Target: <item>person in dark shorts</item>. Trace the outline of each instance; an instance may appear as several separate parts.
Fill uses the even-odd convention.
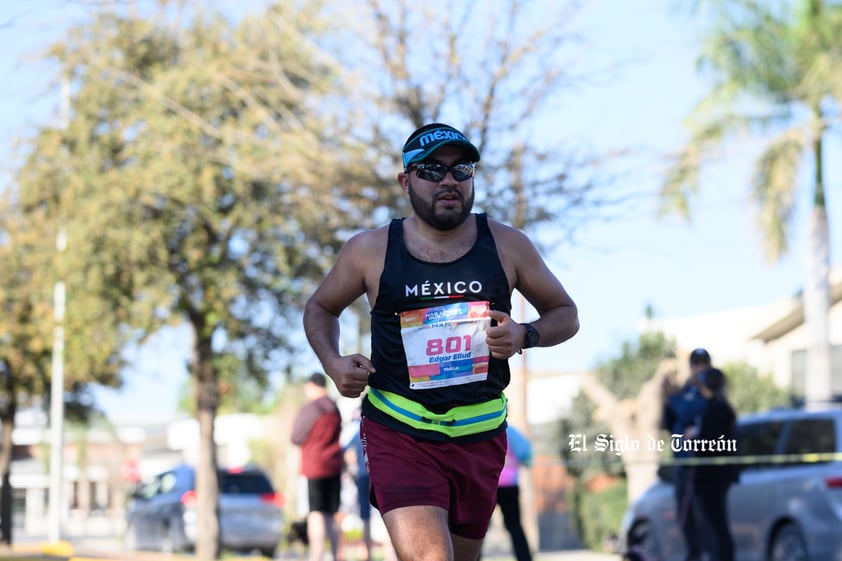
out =
[[[412,132],[402,148],[402,165],[396,180],[407,195],[413,211],[410,216],[352,236],[339,253],[333,267],[305,305],[303,324],[309,343],[342,396],[357,397],[366,392],[362,402],[361,436],[369,468],[372,504],[380,510],[399,560],[425,558],[456,561],[475,561],[496,503],[497,482],[506,455],[506,388],[510,380],[508,359],[525,348],[554,346],[574,336],[579,327],[577,307],[531,241],[522,231],[473,212],[475,170],[481,154],[462,132],[444,123],[430,123]],[[340,314],[363,294],[371,306],[371,358],[359,353],[344,355],[339,350]],[[511,294],[516,288],[539,314],[530,323],[518,323],[511,318]]]
[[[325,539],[330,540],[332,556],[335,561],[338,553],[338,530],[335,519],[340,503],[341,477],[344,461],[339,439],[342,423],[341,415],[335,402],[327,394],[327,379],[324,374],[314,373],[305,383],[305,391],[308,401],[297,414],[293,425],[291,437],[292,443],[301,447],[301,474],[307,478],[309,509],[307,517],[307,531],[310,561],[323,561]]]

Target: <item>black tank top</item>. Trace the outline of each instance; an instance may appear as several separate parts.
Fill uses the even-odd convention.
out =
[[[445,263],[428,263],[413,257],[406,248],[403,237],[403,219],[395,219],[390,223],[385,261],[375,305],[371,313],[371,359],[376,370],[368,379],[371,387],[395,393],[422,404],[432,412],[443,413],[455,406],[482,403],[499,397],[510,380],[509,361],[489,358],[487,380],[439,388],[411,389],[406,355],[401,335],[400,312],[432,307],[456,302],[477,301],[489,301],[489,308],[511,313],[510,288],[485,214],[476,214],[477,238],[472,248],[456,261]],[[365,399],[362,406],[363,414],[384,425],[424,438],[440,440],[439,436],[416,430],[381,412]],[[488,438],[489,434],[473,435],[470,440]]]

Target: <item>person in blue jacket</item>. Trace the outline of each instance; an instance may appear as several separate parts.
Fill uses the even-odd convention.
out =
[[[666,385],[664,389],[665,404],[663,414],[663,425],[671,434],[684,436],[691,427],[698,427],[706,406],[706,401],[699,391],[699,375],[711,367],[711,357],[706,349],[698,348],[690,352],[689,361],[691,375],[684,385],[676,388]],[[679,461],[673,468],[672,474],[678,519],[687,550],[686,561],[699,561],[703,555],[702,538],[705,529],[696,513],[698,507],[695,503],[693,490],[694,486],[695,468],[690,465],[682,465]],[[692,457],[692,452],[682,450],[674,451],[674,459],[679,460]]]

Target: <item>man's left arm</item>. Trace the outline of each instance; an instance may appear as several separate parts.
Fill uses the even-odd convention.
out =
[[[553,346],[572,338],[579,330],[578,308],[555,274],[549,268],[532,242],[520,231],[510,228],[498,228],[495,234],[502,263],[512,283],[512,288],[518,290],[540,315],[537,319],[528,322],[537,332],[537,341],[531,341],[532,346],[541,347]],[[498,325],[487,330],[487,339],[492,356],[501,359],[507,359],[524,348],[526,344],[527,326],[517,323],[504,313],[492,310],[490,314]]]
[[[536,310],[539,317],[535,320],[529,322],[537,331],[539,335],[537,346],[542,347],[554,346],[573,337],[579,331],[579,320],[577,306],[555,274],[551,271],[533,243],[521,231],[512,236],[514,248],[513,261],[515,265],[516,279],[515,287]]]

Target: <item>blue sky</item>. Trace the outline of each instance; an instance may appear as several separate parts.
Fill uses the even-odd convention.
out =
[[[554,349],[538,349],[529,365],[574,370],[590,368],[599,360],[615,356],[622,341],[634,339],[646,305],[651,304],[659,317],[696,315],[719,310],[770,303],[798,292],[804,274],[805,208],[802,204],[791,254],[776,264],[765,263],[754,218],[747,201],[752,145],[746,144],[706,174],[701,195],[695,202],[694,220],[688,224],[675,217],[656,220],[656,194],[664,164],[656,155],[679,148],[686,136],[681,122],[706,89],[694,70],[698,26],[687,12],[675,12],[676,1],[591,0],[579,24],[591,46],[582,53],[584,63],[598,65],[621,58],[628,61],[605,83],[569,94],[563,104],[560,135],[573,142],[600,149],[634,146],[641,154],[616,188],[638,194],[615,221],[590,224],[581,229],[575,246],[556,248],[546,257],[580,307],[582,329],[574,339]],[[32,0],[6,3],[0,30],[0,96],[0,148],[6,156],[12,139],[31,132],[30,126],[56,121],[58,89],[45,81],[44,63],[17,64],[21,55],[60,36],[64,25],[83,16],[83,10],[59,0]],[[164,415],[174,411],[178,390],[184,379],[183,360],[186,337],[177,331],[162,334],[153,348],[138,353],[136,368],[128,373],[124,390],[100,392],[100,402],[109,412],[119,415]],[[827,157],[832,233],[842,224],[842,202],[836,199],[842,174]],[[50,89],[55,92],[55,103],[34,100]],[[4,156],[1,175],[11,160]],[[832,262],[839,264],[837,247]]]
[[[560,365],[574,369],[593,367],[596,361],[615,356],[623,340],[634,340],[647,303],[652,305],[658,317],[690,316],[720,310],[766,304],[791,296],[800,289],[805,269],[806,212],[809,207],[802,191],[791,252],[774,265],[764,261],[760,236],[748,198],[748,185],[756,146],[746,142],[704,173],[700,196],[694,201],[694,215],[690,224],[676,217],[656,218],[656,196],[664,166],[658,155],[679,148],[687,138],[682,122],[708,88],[694,70],[700,27],[687,12],[675,12],[675,2],[657,0],[638,3],[603,0],[589,5],[589,17],[595,22],[592,36],[601,56],[628,56],[641,61],[622,67],[614,83],[571,101],[576,108],[570,112],[573,135],[602,146],[632,145],[644,153],[626,179],[628,188],[644,195],[625,208],[622,219],[606,224],[592,224],[581,230],[578,245],[552,255],[560,278],[579,305],[582,329],[574,339],[553,350],[538,349],[536,364]],[[831,229],[842,222],[842,203],[833,196],[839,192],[840,170],[830,163],[827,170]],[[833,264],[839,263],[839,247],[833,250]]]

